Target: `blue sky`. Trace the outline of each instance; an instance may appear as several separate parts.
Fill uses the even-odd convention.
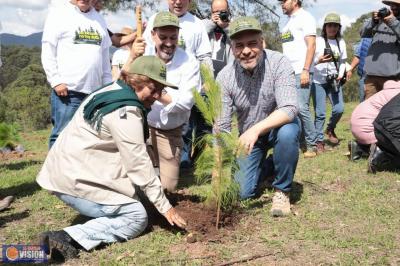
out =
[[[42,31],[45,19],[48,12],[48,8],[66,0],[0,0],[0,21],[2,24],[2,32],[10,33],[24,36],[36,32]],[[361,15],[368,12],[378,9],[384,5],[380,1],[374,0],[317,0],[308,10],[313,14],[317,21],[319,26],[321,25],[325,15],[331,11],[335,11],[341,15],[344,26],[348,25]],[[105,14],[105,18],[110,30],[117,31],[125,25],[134,27],[134,10],[127,10],[114,13]],[[285,23],[286,19],[279,10],[278,12],[281,16],[281,23]],[[145,13],[148,17],[150,14]]]

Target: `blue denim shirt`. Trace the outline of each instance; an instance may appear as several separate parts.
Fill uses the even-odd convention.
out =
[[[355,56],[359,58],[359,62],[357,70],[358,75],[361,77],[364,75],[364,71],[365,59],[368,53],[369,47],[371,46],[372,38],[362,38],[359,43],[359,44],[356,49],[355,54]]]

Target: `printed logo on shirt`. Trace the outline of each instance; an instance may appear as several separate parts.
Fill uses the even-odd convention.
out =
[[[294,38],[291,32],[289,31],[282,33],[281,36],[282,43],[290,42],[294,40]]]
[[[338,51],[333,51],[333,56],[336,61],[338,61],[340,57],[340,55]]]
[[[78,30],[75,31],[75,35],[74,42],[76,44],[88,44],[101,45],[102,39],[102,37],[99,32],[91,27],[88,29],[86,29],[82,30],[79,26]]]
[[[186,49],[186,46],[185,41],[182,36],[181,34],[179,37],[178,46],[184,50]]]
[[[159,74],[162,78],[166,78],[166,67],[163,66],[160,70],[160,74]]]

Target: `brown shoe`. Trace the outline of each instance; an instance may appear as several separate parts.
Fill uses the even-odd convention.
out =
[[[328,139],[330,143],[335,144],[335,145],[339,143],[339,140],[334,131],[335,130],[331,130],[327,129],[326,132],[327,136],[328,134]]]
[[[272,206],[270,212],[271,216],[275,217],[288,216],[291,212],[289,196],[289,194],[281,191],[275,191],[272,201]]]
[[[0,211],[7,209],[11,204],[12,200],[13,202],[14,197],[12,196],[8,196],[6,197],[1,200],[0,201]]]
[[[317,154],[321,154],[325,152],[325,143],[322,141],[317,141]]]
[[[308,148],[307,149],[303,154],[305,159],[306,157],[306,159],[309,158],[313,158],[317,156],[317,154],[315,150],[316,149]]]

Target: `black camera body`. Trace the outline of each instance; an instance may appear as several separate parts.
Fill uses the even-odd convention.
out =
[[[377,16],[382,19],[390,15],[391,13],[391,12],[388,8],[384,7],[380,9],[379,8]]]
[[[327,83],[330,85],[334,92],[339,92],[340,87],[342,87],[346,82],[347,81],[345,76],[343,77],[338,81],[337,82],[338,74],[328,74],[326,78]]]
[[[220,12],[219,13],[219,17],[221,21],[225,22],[229,22],[230,20],[230,15],[228,11],[222,11]]]
[[[328,74],[326,78],[326,80],[328,83],[332,83],[332,82],[337,80],[338,76],[338,74]]]
[[[340,87],[340,81],[339,83],[337,82],[338,74],[328,74],[326,78],[327,83],[328,83],[335,92],[338,92]]]

